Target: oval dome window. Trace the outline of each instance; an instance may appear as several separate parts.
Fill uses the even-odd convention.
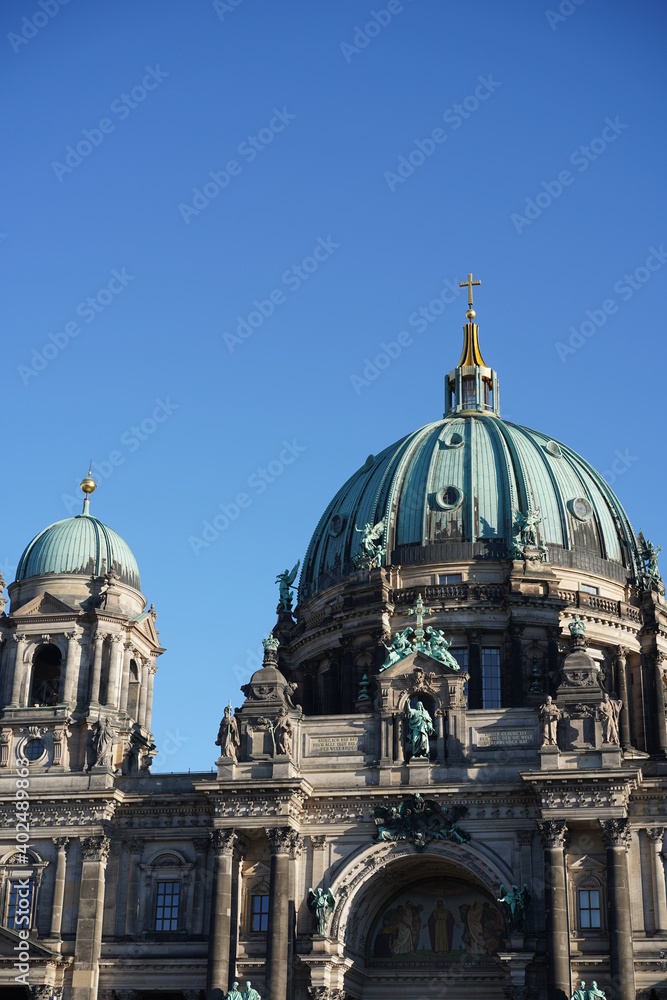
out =
[[[570,501],[569,505],[572,513],[576,518],[582,521],[586,521],[590,520],[593,514],[593,508],[590,502],[586,499],[582,497],[578,497]]]
[[[562,458],[563,454],[562,450],[560,446],[556,441],[550,440],[546,445],[546,449],[553,457]]]
[[[439,490],[436,495],[435,501],[437,506],[442,510],[450,510],[458,506],[463,501],[463,494],[461,490],[454,486],[448,486]]]

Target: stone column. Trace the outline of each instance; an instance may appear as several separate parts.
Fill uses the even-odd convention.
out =
[[[616,660],[617,688],[618,696],[622,703],[619,719],[619,737],[621,748],[629,748],[631,745],[631,738],[629,704],[629,696],[627,680],[627,668],[626,663],[628,650],[620,645],[616,649]]]
[[[113,635],[111,638],[111,650],[109,676],[107,687],[106,704],[111,707],[119,707],[119,689],[121,666],[123,651],[124,635]]]
[[[143,723],[145,729],[150,730],[152,719],[152,713],[154,689],[154,680],[158,667],[153,663],[148,664],[148,687],[146,705],[145,719]]]
[[[651,871],[653,887],[654,919],[656,933],[667,933],[667,900],[664,865],[662,858],[662,849],[665,827],[648,828],[646,831],[649,842],[651,862]]]
[[[665,718],[665,689],[663,681],[663,671],[665,658],[664,654],[656,651],[651,653],[654,683],[655,705],[654,709],[655,727],[655,749],[662,756],[667,755],[667,734]]]
[[[137,662],[139,673],[140,692],[139,695],[138,716],[137,721],[139,725],[145,728],[145,721],[148,690],[148,660],[144,658],[140,658]]]
[[[288,827],[266,829],[271,848],[270,890],[267,953],[267,1000],[284,1000],[287,995],[289,940],[290,880],[290,856],[295,854],[300,841],[297,832]]]
[[[99,704],[103,649],[105,636],[98,628],[95,634],[92,676],[90,699],[91,703]]]
[[[23,679],[24,666],[23,661],[27,639],[25,634],[17,635],[15,632],[11,637],[16,644],[14,661],[11,702],[9,707],[19,707],[19,703],[21,695],[21,687]]]
[[[101,948],[105,887],[104,875],[110,847],[109,839],[104,836],[91,836],[83,839],[81,843],[83,860],[80,885],[75,947],[75,962],[73,968],[71,992],[72,1000],[96,1000],[99,975],[99,960]]]
[[[124,656],[122,669],[121,690],[120,692],[119,707],[123,712],[127,712],[128,697],[129,691],[130,669],[130,662],[132,658],[134,650],[131,642],[126,642],[124,646]]]
[[[603,841],[607,850],[608,907],[610,962],[612,982],[614,983],[614,1000],[636,1000],[635,980],[628,863],[627,854],[630,838],[627,819],[599,820]]]
[[[204,910],[207,869],[207,854],[210,840],[206,837],[193,839],[193,845],[195,853],[194,890],[194,903],[192,929],[193,936],[204,936]]]
[[[66,849],[70,839],[66,837],[51,838],[58,851],[57,856],[54,891],[50,933],[52,937],[59,938],[61,933],[64,895],[66,878]]]
[[[546,921],[546,943],[549,966],[549,1000],[569,1000],[571,993],[570,959],[564,848],[567,831],[566,823],[562,821],[549,820],[538,823],[543,845],[545,858],[545,899]]]
[[[68,643],[65,668],[60,699],[63,703],[77,705],[78,679],[81,657],[81,634],[76,631],[65,632]]]
[[[137,920],[139,904],[139,881],[140,877],[139,860],[143,850],[143,843],[139,838],[128,841],[128,851],[129,855],[128,864],[129,869],[128,876],[125,916],[125,937],[134,937],[137,932]]]
[[[229,968],[232,891],[233,857],[236,835],[233,829],[219,829],[211,831],[211,843],[214,854],[214,890],[212,902],[209,941],[207,985],[209,991],[221,990],[224,996],[229,988]]]

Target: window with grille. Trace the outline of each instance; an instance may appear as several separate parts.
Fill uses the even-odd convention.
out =
[[[266,932],[268,928],[269,898],[269,894],[255,894],[251,896],[251,919],[250,924],[252,932]]]
[[[178,917],[180,894],[180,881],[157,881],[157,897],[155,931],[176,931],[178,927]]]
[[[497,709],[501,707],[501,687],[500,648],[484,648],[482,652],[482,708],[487,709]]]
[[[455,659],[463,672],[467,672],[468,668],[468,649],[465,647],[451,647],[449,651],[450,653]]]
[[[34,889],[34,881],[30,879],[11,882],[9,896],[7,916],[7,927],[16,930],[28,930],[31,926]]]
[[[601,917],[600,894],[599,890],[585,889],[580,889],[578,893],[579,927],[583,930],[601,928]]]

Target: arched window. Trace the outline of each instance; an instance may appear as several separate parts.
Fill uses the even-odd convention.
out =
[[[30,706],[58,705],[62,659],[62,653],[53,643],[39,647],[33,658],[32,674],[30,694],[28,702]]]
[[[2,921],[3,926],[16,931],[22,930],[27,931],[36,926],[37,896],[46,864],[40,860],[35,853],[27,850],[25,854],[18,852],[11,854],[0,862],[1,905]]]
[[[139,670],[135,660],[131,658],[129,668],[129,680],[128,691],[127,712],[130,717],[136,719],[138,713],[139,695],[140,685]]]
[[[247,934],[265,934],[268,929],[269,903],[270,897],[269,883],[264,880],[254,881],[249,888],[248,894],[247,917]]]

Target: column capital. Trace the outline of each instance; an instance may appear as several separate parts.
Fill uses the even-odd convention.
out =
[[[612,819],[606,820],[598,820],[604,845],[608,848],[623,847],[627,852],[630,842],[630,831],[627,819]]]
[[[313,849],[319,850],[323,849],[327,841],[326,835],[311,835],[310,839],[313,847]]]
[[[81,848],[84,861],[96,861],[106,863],[110,850],[110,839],[102,834],[101,836],[92,836],[86,837],[81,840]]]
[[[235,846],[237,837],[234,829],[215,829],[210,832],[209,836],[211,845],[216,852],[221,855],[232,855]]]
[[[110,641],[114,644],[119,644],[125,642],[125,636],[122,634],[110,634]]]
[[[622,645],[617,645],[615,649],[615,654],[618,660],[625,660],[629,654],[630,650]]]
[[[345,990],[330,987],[320,986],[312,986],[308,988],[308,996],[309,1000],[345,1000],[346,994]]]
[[[266,835],[269,841],[272,855],[289,854],[292,859],[298,856],[303,851],[303,840],[296,831],[289,827],[277,827],[266,829]]]
[[[651,828],[647,828],[646,831],[649,840],[653,843],[657,843],[661,845],[664,837],[665,831],[665,827],[655,827]]]
[[[70,839],[69,837],[56,837],[52,838],[52,842],[57,849],[64,852],[66,848],[69,843]]]
[[[567,825],[565,821],[555,820],[546,820],[544,821],[538,821],[538,829],[542,842],[544,848],[563,848],[565,844],[568,831]]]

